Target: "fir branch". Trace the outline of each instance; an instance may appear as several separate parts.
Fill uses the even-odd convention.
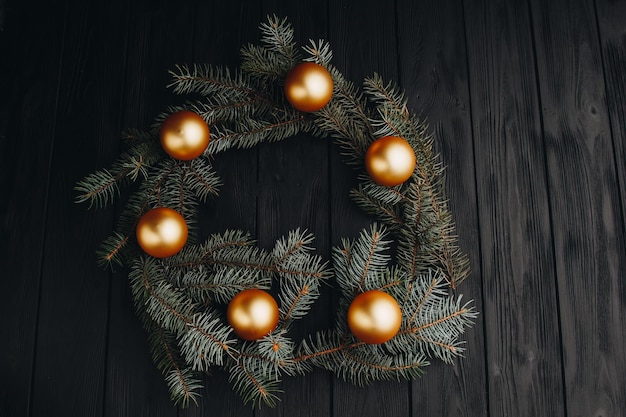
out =
[[[180,338],[181,353],[184,357],[186,362],[191,365],[193,370],[202,371],[207,371],[211,365],[221,366],[224,362],[224,352],[231,354],[231,349],[235,342],[234,339],[230,339],[232,328],[224,324],[222,318],[215,312],[206,308],[203,312],[196,313],[188,324],[188,331],[183,334]]]
[[[137,144],[147,143],[152,144],[158,140],[153,133],[145,130],[134,128],[126,128],[122,133],[122,139],[130,145],[133,146]]]
[[[178,284],[178,287],[188,292],[193,299],[200,303],[209,304],[214,300],[219,303],[227,303],[238,293],[244,290],[254,288],[268,289],[267,280],[260,278],[259,274],[242,273],[241,270],[229,268],[217,268],[211,271],[206,268],[199,268],[196,270],[191,270],[185,273]]]
[[[179,254],[172,257],[165,261],[170,267],[177,268],[197,268],[203,265],[219,265],[223,261],[228,262],[229,260],[242,259],[250,261],[256,259],[255,263],[266,265],[272,264],[268,253],[255,246],[248,232],[237,230],[227,230],[220,234],[211,234],[202,245],[193,245],[185,248]],[[253,269],[267,269],[259,267]]]
[[[364,81],[364,91],[370,98],[374,104],[383,105],[390,105],[395,109],[396,113],[400,114],[407,118],[409,117],[409,113],[407,105],[407,101],[403,93],[391,82],[389,82],[385,85],[382,78],[379,74],[374,73],[373,77],[367,77]]]
[[[385,240],[386,232],[384,228],[379,229],[375,223],[370,226],[370,231],[362,230],[358,239],[351,243],[340,248],[333,248],[333,263],[335,267],[336,277],[344,297],[351,298],[359,292],[363,292],[366,288],[377,287],[378,277],[385,273],[390,256],[387,252],[389,248],[389,241]]]
[[[188,94],[195,93],[207,97],[217,97],[228,102],[245,99],[251,96],[258,96],[257,91],[251,87],[252,83],[248,76],[241,72],[232,73],[228,68],[194,64],[192,67],[185,65],[176,65],[174,70],[168,71],[172,77],[170,84],[166,87],[173,89],[174,93],[179,94]]]
[[[266,104],[260,96],[247,96],[241,99],[232,99],[216,96],[212,97],[207,97],[192,104],[192,110],[198,114],[206,121],[209,126],[214,126],[219,124],[226,125],[234,124],[239,120],[244,119],[259,118],[263,119],[267,117],[270,112],[277,109],[270,104]]]
[[[274,102],[271,97],[272,92],[266,91],[265,87],[254,80],[247,74],[238,72],[233,75],[227,68],[194,65],[192,69],[186,66],[177,66],[177,72],[172,72],[174,78],[170,85],[176,93],[183,94],[195,92],[203,96],[203,100],[198,100],[188,106],[205,120],[210,127],[220,123],[226,126],[241,126],[241,121],[248,121],[263,120],[271,117],[292,118],[298,115],[293,109],[282,104]],[[173,106],[157,118],[157,127],[169,114],[186,108],[179,106]]]
[[[314,127],[301,115],[294,115],[293,118],[278,121],[240,120],[236,130],[226,126],[215,126],[211,141],[208,146],[207,153],[214,154],[232,148],[246,149],[255,146],[264,141],[279,141],[293,136],[302,131],[310,131]]]
[[[445,270],[450,286],[454,289],[469,273],[469,263],[466,256],[458,249],[450,212],[446,209],[441,208],[446,206],[441,202],[436,202],[437,197],[427,182],[418,180],[409,185],[407,195],[410,202],[404,205],[404,216],[409,227],[403,229],[399,235],[398,260],[413,276],[423,273],[430,267],[439,267]]]
[[[294,361],[299,362],[310,362],[315,365],[334,372],[339,377],[358,385],[366,385],[376,380],[401,379],[412,379],[423,374],[423,368],[429,364],[422,353],[409,351],[394,355],[387,354],[381,345],[369,345],[359,341],[355,341],[341,336],[335,332],[327,333],[321,332],[316,335],[316,340],[311,339],[303,342]]]
[[[322,261],[322,258],[318,256],[312,256],[306,252],[301,254],[293,254],[287,258],[283,258],[280,263],[276,264],[276,270],[278,275],[280,308],[282,328],[287,329],[293,320],[299,319],[305,316],[309,311],[312,305],[320,294],[319,290],[321,281],[328,279],[331,275],[330,271],[327,267],[327,263]]]
[[[203,386],[200,380],[190,368],[182,368],[180,369],[173,369],[166,373],[165,374],[165,381],[169,389],[171,398],[175,405],[177,405],[183,408],[187,408],[192,401],[195,405],[198,405],[198,401],[201,395],[200,391],[202,390]]]
[[[293,39],[294,35],[294,31],[291,25],[286,18],[280,19],[275,15],[273,16],[268,16],[268,23],[262,22],[259,27],[261,31],[261,40],[269,49],[277,52],[288,59],[293,59],[295,51],[295,43]]]
[[[248,234],[241,231],[227,231],[222,234],[215,234],[209,237],[203,245],[188,245],[178,254],[168,259],[163,261],[168,267],[172,278],[180,287],[190,291],[196,299],[207,302],[214,298],[219,302],[227,302],[241,290],[251,288],[269,288],[272,275],[277,272],[271,254],[255,246],[250,239]]]
[[[174,335],[166,331],[150,320],[147,324],[149,332],[148,342],[152,352],[154,362],[159,370],[164,374],[166,382],[169,388],[171,397],[175,404],[179,405],[184,408],[188,406],[190,402],[198,404],[199,392],[203,387],[195,372],[188,368],[180,356]]]
[[[238,356],[247,360],[255,360],[259,362],[256,365],[268,379],[280,380],[282,374],[295,375],[301,370],[293,360],[295,346],[293,341],[287,337],[287,331],[283,330],[274,331],[254,343],[246,343]]]
[[[281,392],[279,389],[279,380],[267,377],[263,372],[263,368],[258,366],[263,362],[249,357],[241,356],[236,362],[229,367],[229,382],[233,385],[233,389],[237,392],[245,403],[250,403],[254,406],[260,407],[263,402],[273,408],[278,399],[277,395]]]
[[[329,66],[333,56],[331,47],[329,43],[321,39],[317,41],[311,40],[309,41],[310,45],[303,46],[303,50],[311,56],[305,60],[311,61],[321,65],[325,67]]]
[[[305,364],[309,362],[317,366],[328,370],[333,371],[341,360],[339,354],[343,351],[354,349],[364,345],[364,342],[355,341],[335,331],[322,331],[315,334],[315,340],[312,336],[302,341],[297,351],[294,362]]]
[[[302,285],[293,284],[292,281],[283,280],[281,283],[280,304],[281,321],[285,328],[292,320],[301,318],[305,316],[314,302],[319,296],[319,287],[314,280],[315,284],[311,285],[306,284]]]
[[[267,256],[255,247],[249,247],[247,248],[240,248],[236,251],[230,252],[225,251],[218,256],[208,259],[205,264],[212,267],[222,267],[239,269],[241,273],[263,274],[269,272],[275,272],[275,268],[271,264]]]
[[[150,274],[145,270],[140,274],[137,285],[141,285],[144,295],[142,300],[138,300],[137,304],[141,303],[144,305],[146,313],[159,325],[177,334],[185,333],[187,325],[191,323],[194,312],[197,308],[181,291],[178,291],[163,279],[155,280],[154,275]]]
[[[431,271],[427,274],[423,275],[416,280],[406,281],[406,289],[407,293],[402,307],[404,320],[399,334],[386,344],[391,352],[404,352],[417,348],[426,356],[434,356],[446,362],[450,363],[463,352],[462,342],[458,339],[466,327],[471,326],[477,315],[475,308],[467,303],[461,305],[461,297],[455,299],[448,295],[448,288],[444,274],[440,271]]]
[[[322,131],[332,136],[343,150],[343,154],[348,164],[360,165],[373,137],[374,132],[370,122],[370,116],[367,106],[367,101],[351,82],[347,81],[335,67],[329,65],[328,68],[334,83],[332,100],[316,113],[315,123]]]
[[[309,279],[319,280],[328,278],[331,275],[327,268],[327,263],[322,261],[321,257],[311,255],[309,252],[313,249],[307,245],[313,241],[313,235],[307,232],[297,229],[290,232],[287,238],[278,239],[272,253],[274,260],[273,265],[274,271],[278,274],[280,279],[303,279],[305,283],[312,283]]]
[[[108,206],[120,192],[119,187],[127,180],[135,181],[139,178],[147,179],[148,175],[147,171],[150,166],[162,158],[161,153],[153,148],[155,147],[148,143],[138,143],[120,155],[110,168],[97,171],[87,176],[82,180],[78,182],[74,189],[80,193],[75,200],[78,203],[90,202],[90,208],[95,205],[100,208]]]
[[[119,182],[125,178],[126,173],[122,172],[114,175],[108,170],[104,169],[95,172],[89,175],[79,182],[74,189],[80,193],[74,201],[78,203],[90,202],[90,208],[95,205],[97,207],[105,207],[112,202],[116,195],[119,195]]]
[[[404,137],[414,148],[417,160],[415,173],[413,179],[419,189],[419,193],[413,188],[409,200],[413,202],[413,207],[409,206],[408,218],[414,220],[416,235],[408,239],[417,246],[405,248],[412,256],[402,255],[406,258],[414,258],[408,262],[417,274],[423,272],[424,268],[417,268],[416,258],[424,254],[430,261],[420,262],[424,265],[440,266],[447,271],[450,287],[455,288],[469,273],[469,263],[466,257],[458,248],[453,224],[443,194],[443,170],[432,150],[432,137],[427,134],[427,125],[408,111],[405,97],[392,83],[384,84],[380,76],[376,75],[365,81],[365,90],[376,104],[380,119],[372,122],[377,129],[375,133],[378,136],[394,135]],[[437,238],[427,238],[419,237],[427,230],[438,232]],[[436,243],[435,247],[430,245]]]
[[[124,264],[127,258],[127,250],[130,249],[128,243],[133,237],[136,225],[141,214],[146,211],[146,207],[152,202],[149,199],[151,194],[147,189],[147,182],[143,182],[140,186],[139,190],[130,196],[119,217],[114,233],[102,242],[97,252],[99,265],[104,266],[104,265],[113,266],[113,264]]]
[[[379,185],[374,182],[368,177],[362,175],[359,178],[360,182],[357,189],[351,190],[350,195],[354,202],[365,212],[374,216],[381,221],[392,230],[396,230],[404,224],[404,220],[400,212],[401,210],[400,205],[408,199],[399,191],[397,187],[387,187]]]
[[[260,27],[262,34],[261,40],[264,45],[260,46],[249,44],[241,49],[241,54],[242,60],[241,67],[243,71],[258,79],[262,80],[265,83],[271,81],[275,82],[283,77],[295,64],[299,59],[293,39],[293,30],[290,24],[284,19],[279,19],[275,16],[271,17],[268,16],[268,23],[261,23]]]
[[[207,313],[196,314],[201,309],[185,293],[174,287],[165,279],[164,271],[154,258],[144,258],[134,263],[129,275],[136,305],[144,308],[146,313],[155,323],[181,337],[182,350],[188,361],[192,356],[191,352],[199,348],[203,359],[219,364],[223,363],[222,354],[227,353],[231,356],[236,350],[232,348],[233,340],[228,339],[231,329],[222,325],[220,320]],[[193,366],[199,366],[195,361]]]
[[[98,259],[98,265],[102,267],[105,266],[112,266],[116,263],[119,267],[125,264],[124,251],[128,243],[130,236],[126,234],[126,235],[116,232],[115,232],[101,243],[99,248],[96,252]]]
[[[423,368],[429,364],[423,354],[415,352],[407,352],[395,356],[382,354],[373,349],[366,349],[364,348],[341,352],[344,360],[336,371],[336,374],[346,380],[351,382],[356,385],[362,386],[367,385],[375,381],[386,380],[412,380],[424,374]]]
[[[203,202],[206,202],[209,195],[216,196],[219,194],[219,188],[222,184],[220,179],[216,174],[206,158],[196,158],[185,168],[189,173],[186,177],[185,187],[193,191],[198,199]]]
[[[293,67],[293,63],[274,51],[271,51],[263,47],[249,44],[241,49],[242,62],[241,65],[242,71],[260,80],[263,85],[281,79]]]
[[[313,242],[314,238],[313,234],[307,232],[306,230],[302,231],[298,228],[289,232],[287,237],[282,237],[276,241],[272,254],[274,256],[276,265],[280,264],[290,257],[306,253],[312,249],[309,245]]]

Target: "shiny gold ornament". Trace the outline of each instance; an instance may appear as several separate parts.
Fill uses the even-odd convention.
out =
[[[403,183],[411,177],[416,165],[416,157],[413,149],[405,139],[394,136],[387,136],[378,139],[371,144],[366,153],[365,164],[367,170],[370,176],[376,183],[386,186],[395,186]]]
[[[304,62],[294,67],[288,74],[285,81],[284,89],[287,100],[297,109],[304,112],[314,112],[321,109],[330,101],[333,91],[333,81],[329,72],[321,65],[311,62]]]
[[[179,252],[184,246],[187,240],[188,234],[188,227],[183,217],[177,212],[169,208],[159,207],[146,212],[140,219],[136,228],[136,234],[137,240],[141,248],[148,254],[157,258],[163,258],[171,256]]]
[[[257,340],[267,335],[277,326],[279,319],[279,311],[277,303],[271,295],[263,290],[255,289],[250,289],[239,292],[230,302],[227,311],[227,319],[234,331],[240,338],[251,341]]]
[[[203,154],[209,143],[210,137],[209,129],[206,123],[202,117],[191,111],[179,111],[171,115],[163,122],[160,132],[160,139],[163,149],[173,158],[179,160],[192,160]]]
[[[360,340],[369,344],[380,344],[389,340],[395,336],[400,328],[402,317],[401,310],[396,301],[391,295],[379,290],[371,290],[358,295],[352,302],[348,310],[348,325],[353,334]]]

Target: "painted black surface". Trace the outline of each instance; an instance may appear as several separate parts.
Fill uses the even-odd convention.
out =
[[[0,416],[280,416],[626,416],[626,308],[625,189],[626,3],[604,0],[510,2],[481,0],[309,1],[80,1],[36,2],[0,0],[0,325]],[[324,372],[285,380],[283,399],[275,409],[250,410],[231,392],[225,375],[218,371],[207,381],[200,407],[179,411],[169,403],[166,386],[152,364],[141,327],[135,318],[124,270],[109,273],[96,267],[94,251],[113,225],[117,209],[89,211],[73,203],[75,182],[95,169],[108,165],[119,151],[121,129],[147,126],[166,105],[182,101],[165,88],[173,64],[200,62],[237,66],[240,45],[258,40],[258,24],[268,14],[290,17],[300,42],[324,37],[333,45],[335,65],[354,83],[375,72],[400,84],[415,111],[427,117],[447,171],[446,184],[461,246],[471,259],[473,274],[458,290],[482,311],[474,327],[466,333],[467,356],[451,367],[435,363],[419,381],[378,383],[366,388],[354,387]],[[214,163],[224,182],[220,198],[207,205],[204,221],[207,233],[236,227],[250,230],[263,247],[298,225],[315,233],[317,252],[326,257],[342,237],[352,237],[370,221],[347,198],[357,174],[343,164],[337,148],[327,141],[301,135],[281,143],[221,154]],[[304,334],[332,323],[333,293],[328,289],[300,330]]]

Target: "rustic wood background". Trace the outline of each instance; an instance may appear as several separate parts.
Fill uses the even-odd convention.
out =
[[[380,417],[401,416],[567,416],[610,417],[626,415],[626,226],[626,1],[604,0],[435,0],[300,0],[56,1],[0,0],[0,417],[45,416],[287,416]],[[463,250],[469,255],[474,273],[459,289],[481,312],[475,326],[466,333],[467,355],[453,366],[434,363],[424,378],[410,383],[387,382],[356,388],[323,371],[284,381],[282,400],[275,409],[250,410],[231,391],[225,375],[218,371],[207,381],[201,405],[180,411],[170,404],[166,386],[150,359],[144,334],[134,314],[124,270],[110,273],[96,267],[95,250],[112,229],[117,209],[95,211],[74,203],[74,183],[87,174],[110,164],[120,149],[120,132],[127,127],[145,128],[169,104],[183,102],[166,88],[169,69],[178,63],[208,63],[238,66],[240,45],[259,40],[258,24],[269,14],[290,17],[300,42],[324,37],[333,45],[335,64],[355,83],[376,71],[406,90],[412,108],[428,118],[447,172],[447,191]],[[219,155],[215,164],[225,183],[220,199],[211,201],[207,221],[214,232],[236,227],[250,230],[265,247],[297,225],[315,232],[318,251],[326,257],[341,237],[353,237],[370,221],[347,198],[357,173],[343,165],[337,148],[327,141],[300,135],[282,143]],[[331,324],[332,291],[328,290],[300,330],[303,334]]]

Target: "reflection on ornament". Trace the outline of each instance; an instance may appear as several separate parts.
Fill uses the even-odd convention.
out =
[[[365,159],[365,166],[370,176],[376,183],[386,186],[395,186],[403,183],[411,177],[416,165],[416,157],[413,149],[405,139],[394,136],[387,136],[378,139],[371,144],[367,151]]]
[[[267,335],[277,326],[279,319],[279,311],[277,303],[271,295],[263,290],[255,289],[250,289],[239,292],[230,302],[227,311],[227,319],[234,331],[240,338],[251,341],[257,340]]]
[[[184,246],[187,240],[188,234],[188,230],[187,225],[183,217],[177,212],[169,208],[159,207],[146,212],[140,219],[136,228],[136,234],[137,240],[141,248],[148,254],[157,258],[163,258],[171,256],[179,252]]]
[[[352,302],[348,310],[348,325],[353,334],[360,340],[369,344],[380,344],[389,340],[395,336],[400,328],[402,317],[402,313],[396,301],[391,295],[379,290],[371,290],[358,295]]]
[[[304,112],[314,112],[324,107],[331,100],[333,89],[333,81],[329,72],[321,65],[311,62],[304,62],[294,67],[288,74],[285,81],[284,89],[287,100],[297,109]]]
[[[180,111],[170,115],[162,124],[160,132],[160,139],[163,149],[173,158],[179,160],[192,160],[203,154],[209,143],[210,137],[209,129],[206,123],[202,117],[191,111]]]

